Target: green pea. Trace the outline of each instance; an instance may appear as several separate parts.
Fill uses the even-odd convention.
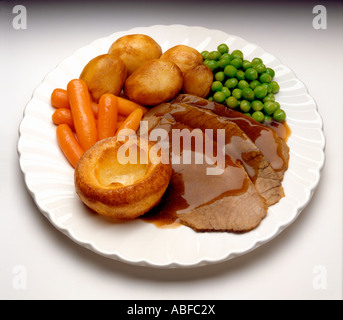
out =
[[[264,118],[264,114],[260,111],[256,111],[252,114],[252,118],[258,122],[261,122],[259,123],[263,122]]]
[[[232,60],[232,58],[230,54],[229,53],[226,53],[222,54],[220,59],[227,59]]]
[[[224,81],[225,77],[225,75],[223,71],[220,71],[216,73],[214,77],[216,79],[214,80],[220,81],[222,81],[220,82]]]
[[[243,54],[241,50],[234,50],[233,52],[232,50],[231,56],[237,58],[241,59],[242,61],[243,59]]]
[[[264,123],[270,123],[272,121],[272,117],[269,115],[264,115]]]
[[[266,115],[271,115],[275,112],[276,108],[276,106],[273,101],[266,101],[264,104],[263,110]]]
[[[235,88],[238,84],[238,80],[235,78],[229,78],[231,79],[227,79],[224,85],[226,87],[229,89],[231,89]],[[225,74],[225,71],[224,72]]]
[[[223,57],[218,61],[218,67],[222,69],[223,69],[228,65],[229,65],[231,60],[230,57],[225,57],[221,56]]]
[[[231,60],[230,64],[238,69],[242,67],[243,60],[239,58],[235,58]],[[231,55],[232,57],[232,54]]]
[[[214,101],[213,96],[211,96],[207,98],[209,102],[210,101],[213,101],[213,99]]]
[[[267,83],[271,82],[271,76],[267,73],[265,72],[261,74],[259,79],[261,83]]]
[[[259,64],[263,63],[262,59],[258,58],[259,57],[255,57],[252,61],[253,62],[251,62],[253,67]]]
[[[238,88],[235,88],[232,92],[232,96],[236,98],[237,100],[241,99],[242,95],[242,90]]]
[[[260,64],[258,64],[254,66],[255,70],[259,73],[261,74],[262,73],[266,72],[266,66],[262,63]]]
[[[209,64],[211,60],[209,59],[205,59],[203,62],[204,66],[205,65]]]
[[[251,107],[250,102],[246,100],[242,100],[240,104],[240,107],[241,111],[245,113],[250,111]]]
[[[256,80],[258,77],[258,73],[256,69],[252,68],[248,68],[245,72],[245,78],[252,81]]]
[[[222,54],[230,52],[229,51],[229,47],[225,44],[224,43],[219,45],[218,44],[217,51],[220,52]]]
[[[219,60],[221,56],[221,53],[218,51],[213,51],[209,52],[208,58],[211,60]]]
[[[275,71],[271,68],[266,68],[266,71],[271,77],[273,79],[275,75]]]
[[[211,90],[214,92],[221,91],[221,90],[223,86],[223,84],[219,81],[214,81],[211,86]]]
[[[247,112],[246,113],[242,113],[245,115],[251,117],[251,113]]]
[[[211,70],[213,71],[218,68],[218,64],[217,61],[208,59],[207,59],[202,63],[205,65]]]
[[[217,91],[213,96],[214,101],[218,103],[224,103],[226,98],[225,94],[223,94],[225,93],[221,91]]]
[[[267,88],[264,86],[260,85],[260,86],[255,87],[254,92],[255,97],[258,99],[263,99],[267,94]]]
[[[272,117],[273,117],[273,119],[279,122],[284,122],[286,119],[286,115],[285,111],[281,109],[277,109],[274,113]]]
[[[204,60],[208,59],[209,53],[209,51],[205,50],[206,51],[202,51],[201,54],[202,55]]]
[[[251,106],[254,111],[260,111],[262,110],[264,106],[262,102],[259,100],[255,100],[251,102]]]
[[[230,96],[231,96],[231,92],[228,88],[224,86],[221,90],[221,92],[223,92],[224,93],[226,98]]]
[[[275,97],[273,93],[271,93],[267,94],[263,99],[263,102],[270,101],[274,102],[275,101]]]
[[[274,102],[276,106],[276,110],[280,109],[281,107],[279,102],[275,101]]]
[[[238,103],[238,100],[233,96],[231,96],[226,99],[226,104],[228,107],[233,109],[233,108],[237,107]]]
[[[232,65],[229,65],[225,67],[224,72],[225,75],[231,78],[235,77],[237,73],[237,69],[236,67]]]
[[[270,83],[272,90],[271,92],[274,94],[274,93],[278,93],[280,89],[280,88],[277,82],[275,81],[271,81]]]
[[[261,85],[265,87],[267,89],[267,93],[271,93],[272,91],[272,87],[270,83],[262,83]]]
[[[250,82],[250,86],[253,90],[258,86],[262,84],[258,81],[258,80],[254,80]]]
[[[242,95],[244,99],[249,100],[253,100],[254,98],[254,91],[249,87],[245,87],[247,88],[242,89]]]
[[[252,64],[251,62],[247,60],[243,60],[242,65],[243,69],[246,70],[250,68],[252,68]]]
[[[240,80],[244,80],[245,78],[245,72],[242,70],[238,70],[236,76],[237,79]]]
[[[244,80],[240,80],[238,83],[237,87],[242,90],[245,88],[249,88],[250,87],[248,82]]]

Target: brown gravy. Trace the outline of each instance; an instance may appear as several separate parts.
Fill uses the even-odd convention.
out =
[[[149,222],[161,228],[172,228],[181,225],[178,218],[178,214],[181,214],[200,206],[205,206],[221,198],[246,192],[249,179],[247,178],[245,170],[233,162],[229,155],[225,159],[225,169],[223,174],[216,176],[207,176],[206,169],[209,165],[205,163],[203,164],[173,164],[173,172],[168,189],[162,198],[160,203],[149,212],[140,218],[144,221]],[[290,134],[290,130],[286,123],[271,122],[267,127],[238,112],[232,110],[218,104],[210,103],[205,103],[199,107],[207,109],[218,115],[225,117],[238,125],[244,131],[250,132],[249,138],[255,143],[258,148],[262,147],[269,152],[269,161],[273,162],[275,172],[282,169],[287,165],[283,155],[277,150],[281,147],[277,143],[275,137],[276,133],[285,143]],[[178,118],[179,109],[176,113],[170,113],[173,122],[161,123],[157,127],[169,128],[169,136],[172,128],[186,128],[186,126],[174,121]],[[198,102],[196,99],[193,106],[198,106]],[[192,105],[192,103],[186,99],[185,103]],[[230,143],[234,146],[235,141],[231,141]],[[193,160],[195,155],[192,149]]]
[[[287,123],[288,122],[283,122],[283,123],[272,120],[270,123],[266,123],[265,125],[275,131],[278,136],[283,140],[286,142],[287,142],[291,134],[291,130]]]
[[[256,145],[263,153],[273,168],[276,172],[284,170],[287,166],[289,162],[285,158],[281,150],[283,149],[281,144],[286,142],[291,133],[291,131],[287,123],[280,123],[273,120],[268,124],[264,125],[255,121],[250,117],[239,112],[226,107],[226,106],[194,96],[188,95],[180,95],[180,103],[186,103],[190,105],[195,106],[212,111],[219,116],[222,116],[235,123],[239,126]],[[280,138],[280,139],[275,138],[275,134]]]
[[[195,164],[194,161],[196,154],[194,146],[194,141],[192,141],[191,149],[191,156],[192,160],[190,164],[185,163],[173,164],[173,173],[168,188],[159,205],[158,205],[140,219],[152,223],[159,227],[176,227],[180,225],[178,218],[178,214],[184,213],[201,206],[205,206],[224,197],[237,195],[245,192],[248,187],[248,178],[243,168],[233,162],[229,156],[225,155],[225,167],[222,174],[209,176],[206,171],[211,165],[205,160],[203,164]],[[189,128],[176,122],[176,124],[170,126],[170,129]],[[213,154],[216,155],[216,146],[214,142],[213,147]],[[186,151],[183,147],[181,155]]]

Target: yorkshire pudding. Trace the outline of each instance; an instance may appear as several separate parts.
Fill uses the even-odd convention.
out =
[[[75,185],[76,191],[82,201],[89,207],[99,214],[114,219],[134,219],[144,214],[158,204],[168,185],[171,177],[172,167],[168,157],[159,148],[152,150],[156,144],[136,136],[134,138],[130,137],[125,137],[125,139],[115,137],[102,140],[86,151],[79,161],[75,169]]]

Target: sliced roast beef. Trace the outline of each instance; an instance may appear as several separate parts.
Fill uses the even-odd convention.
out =
[[[192,95],[186,94],[180,94],[174,99],[174,103],[181,103],[209,110],[218,115],[224,117],[238,125],[244,132],[255,144],[260,150],[268,161],[280,180],[282,180],[284,174],[288,167],[289,157],[289,148],[284,140],[278,136],[276,132],[270,127],[268,127],[241,113],[218,103]]]
[[[267,207],[265,199],[258,193],[242,165],[236,162],[228,155],[224,153],[224,164],[221,174],[208,175],[207,168],[216,166],[217,148],[216,142],[212,141],[210,153],[203,148],[198,148],[197,140],[202,142],[204,147],[208,138],[204,132],[188,126],[180,122],[171,121],[171,118],[153,117],[147,117],[154,129],[164,129],[168,134],[168,141],[171,155],[180,153],[174,149],[173,138],[176,131],[187,131],[193,135],[188,144],[181,141],[180,156],[184,157],[186,153],[194,160],[201,157],[203,161],[186,161],[173,162],[173,172],[169,186],[159,205],[142,219],[153,221],[155,217],[172,225],[175,220],[200,232],[209,231],[222,231],[245,232],[257,227],[267,213]],[[186,157],[184,160],[191,160]]]
[[[250,180],[247,177],[248,186],[247,190],[242,194],[234,196],[221,197],[213,201],[178,215],[181,223],[192,228],[197,231],[225,231],[244,232],[249,231],[257,227],[266,215],[267,211],[267,207],[265,203]]]
[[[149,126],[152,127],[160,122],[161,118],[180,123],[192,128],[198,128],[204,131],[207,129],[213,129],[213,139],[217,141],[216,129],[225,129],[225,137],[226,153],[237,163],[242,164],[251,180],[260,194],[265,199],[268,206],[278,202],[284,195],[282,186],[278,176],[262,153],[246,134],[241,130],[239,126],[226,118],[217,115],[211,111],[186,104],[180,103],[166,103],[153,108],[145,115],[144,119],[149,121]]]

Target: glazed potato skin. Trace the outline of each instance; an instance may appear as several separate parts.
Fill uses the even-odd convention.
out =
[[[207,97],[210,91],[213,80],[213,74],[211,70],[205,65],[201,64],[190,70],[184,73],[184,84],[182,89],[183,93],[195,95],[203,98]]]
[[[124,93],[129,99],[139,104],[147,106],[153,106],[170,100],[178,94],[182,88],[183,84],[183,76],[179,67],[174,62],[159,59],[155,59],[145,63],[132,74],[127,79],[124,86]]]
[[[88,87],[91,96],[94,101],[98,102],[101,96],[106,93],[110,93],[115,95],[119,95],[122,89],[124,84],[127,77],[127,72],[126,67],[122,60],[117,57],[113,55],[108,54],[104,54],[96,57],[89,61],[88,63],[84,68],[80,76],[80,79],[84,80]]]
[[[177,45],[173,47],[164,52],[160,58],[160,59],[165,60],[171,61],[177,64],[183,73],[184,73],[189,70],[192,69],[198,65],[202,64],[203,60],[203,58],[200,52],[193,48],[185,45]]]
[[[116,40],[111,46],[108,52],[109,54],[113,54],[121,58],[125,64],[127,68],[128,75],[130,75],[139,67],[146,62],[153,59],[159,59],[162,53],[162,50],[160,46],[155,40],[150,37],[146,35],[140,34],[133,34],[124,36]]]

